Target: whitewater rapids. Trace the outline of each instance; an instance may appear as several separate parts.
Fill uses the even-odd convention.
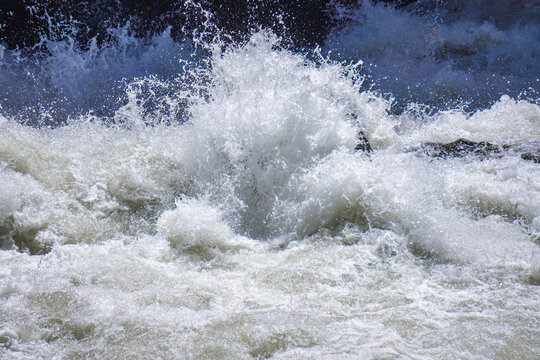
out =
[[[183,122],[167,121],[162,112],[149,112],[135,85],[128,87],[128,101],[108,119],[83,114],[56,128],[26,126],[8,116],[0,117],[0,251],[0,357],[8,359],[70,358],[283,359],[457,359],[536,359],[540,354],[540,166],[510,151],[500,157],[485,159],[432,159],[417,149],[423,142],[450,142],[458,138],[535,147],[540,139],[540,106],[505,96],[489,108],[469,115],[457,109],[422,115],[413,110],[392,116],[390,100],[360,89],[362,83],[353,66],[311,59],[280,49],[272,35],[258,33],[246,45],[214,52],[201,82],[162,98],[169,111],[187,114]],[[361,130],[375,151],[368,154],[354,150]]]

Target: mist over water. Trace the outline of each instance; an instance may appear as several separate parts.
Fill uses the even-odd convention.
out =
[[[83,49],[71,38],[64,40],[44,40],[46,50],[40,51],[24,56],[18,51],[4,49],[0,57],[0,67],[2,74],[0,81],[1,106],[5,114],[18,120],[36,125],[44,123],[54,126],[65,121],[70,117],[76,117],[83,114],[90,114],[101,117],[112,117],[117,110],[128,101],[126,94],[137,84],[158,81],[166,83],[181,77],[185,71],[186,61],[195,62],[198,55],[191,41],[176,42],[171,38],[169,30],[145,40],[131,36],[126,28],[110,29],[111,42],[102,46],[92,41],[88,49]],[[173,92],[173,84],[167,84],[169,94]],[[159,92],[158,85],[155,90]]]
[[[271,31],[259,30],[245,43],[206,42],[198,38],[173,41],[169,30],[141,40],[124,28],[111,28],[112,42],[81,47],[72,40],[44,40],[45,50],[32,53],[3,49],[0,57],[0,357],[8,359],[66,358],[285,359],[433,358],[536,359],[540,354],[540,165],[520,155],[537,151],[540,143],[540,108],[538,104],[537,23],[523,15],[521,21],[491,16],[484,2],[458,3],[444,21],[435,17],[445,10],[422,1],[400,10],[366,3],[328,36],[322,48],[300,52],[289,51]],[[460,138],[508,146],[494,156],[430,157],[421,146],[427,143],[449,143]],[[356,151],[359,132],[366,137],[373,152]],[[510,53],[512,61],[499,63],[497,53]],[[474,102],[476,110],[465,113],[463,100]],[[523,6],[520,14],[529,14],[534,5]],[[478,45],[483,35],[488,36],[485,47]],[[472,54],[461,46],[477,47]]]
[[[410,101],[442,107],[454,107],[466,104],[469,111],[491,105],[504,94],[536,102],[540,85],[539,73],[540,33],[540,3],[533,1],[517,1],[510,4],[506,1],[440,1],[424,0],[414,2],[402,9],[364,1],[360,7],[353,11],[345,11],[340,15],[344,20],[344,25],[335,29],[326,39],[324,49],[331,52],[333,58],[350,61],[363,61],[363,68],[370,81],[369,85],[381,93],[388,93],[396,99],[395,107],[402,111]]]

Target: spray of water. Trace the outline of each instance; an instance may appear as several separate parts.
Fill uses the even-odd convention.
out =
[[[316,53],[305,55],[285,50],[276,36],[262,30],[243,44],[173,42],[167,32],[144,42],[118,30],[118,45],[82,50],[62,43],[41,62],[4,50],[1,71],[17,81],[29,104],[45,96],[36,84],[45,84],[65,98],[64,117],[50,110],[51,123],[62,118],[62,126],[28,126],[33,115],[13,97],[1,104],[0,133],[0,357],[25,359],[44,358],[275,358],[283,359],[316,358],[530,358],[537,358],[540,209],[540,168],[511,150],[491,158],[431,158],[418,149],[424,142],[448,142],[460,137],[532,148],[540,139],[540,108],[533,102],[502,96],[490,107],[468,114],[459,109],[424,111],[417,104],[400,114],[392,113],[392,101],[365,89],[365,81],[359,61],[343,64]],[[370,143],[373,153],[355,151],[360,131]],[[94,77],[95,88],[82,86]],[[33,69],[26,79],[20,69]],[[45,108],[53,109],[59,104],[51,101]]]

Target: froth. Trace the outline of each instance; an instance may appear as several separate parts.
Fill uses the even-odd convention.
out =
[[[474,141],[486,141],[498,144],[520,144],[533,143],[540,140],[540,106],[526,101],[517,101],[505,95],[488,109],[478,111],[471,115],[458,111],[444,111],[437,114],[424,126],[420,130],[412,133],[411,141],[419,142],[450,142],[460,138],[464,138]]]
[[[457,109],[452,114],[388,115],[388,101],[359,89],[360,80],[352,68],[320,59],[316,62],[281,49],[269,34],[258,34],[247,45],[214,52],[211,64],[198,70],[201,76],[191,94],[169,98],[171,104],[190,99],[183,124],[146,110],[136,96],[111,119],[84,115],[57,129],[33,128],[0,118],[0,232],[6,250],[0,251],[0,313],[5,323],[0,331],[0,356],[85,358],[89,357],[236,358],[287,358],[384,357],[398,357],[406,353],[419,358],[474,356],[534,358],[537,351],[534,317],[538,312],[538,269],[539,166],[510,153],[488,159],[433,159],[414,149],[418,142],[444,140],[470,130],[480,140],[530,141],[527,135],[511,127],[513,120],[535,134],[538,118],[536,105],[504,99],[490,109],[469,117]],[[376,149],[369,154],[354,150],[360,130]],[[455,120],[452,132],[440,119],[445,116]],[[499,123],[492,132],[487,122]]]
[[[341,66],[329,63],[318,66],[307,61],[304,57],[280,50],[274,50],[275,40],[258,33],[247,46],[215,56],[212,69],[213,85],[209,93],[209,100],[197,104],[191,108],[193,117],[185,128],[184,159],[186,167],[191,171],[200,192],[207,192],[217,203],[223,203],[228,217],[240,222],[240,229],[254,236],[267,236],[270,231],[282,232],[271,216],[276,200],[295,199],[294,181],[297,177],[335,152],[351,153],[356,145],[358,131],[364,128],[369,138],[373,134],[374,147],[396,134],[386,129],[387,125],[383,118],[376,123],[370,109],[379,106],[378,113],[384,113],[384,102],[373,100],[374,104],[370,103],[371,96],[359,93],[355,79],[347,77]]]
[[[196,201],[192,199],[177,201],[175,209],[164,212],[160,217],[157,223],[158,233],[167,238],[171,245],[181,252],[194,253],[205,259],[210,259],[214,257],[222,251],[250,248],[253,245],[250,239],[235,235],[233,231],[223,220],[219,210],[201,201]]]
[[[8,137],[0,146],[7,189],[27,188],[26,192],[6,191],[1,214],[22,245],[104,241],[110,237],[159,232],[175,247],[227,248],[237,235],[266,239],[284,236],[290,240],[305,237],[325,228],[336,229],[349,223],[390,230],[409,236],[412,245],[454,259],[483,258],[482,249],[492,248],[487,238],[504,240],[497,233],[518,240],[525,236],[503,220],[493,232],[482,218],[497,215],[509,219],[523,219],[530,225],[539,206],[534,183],[529,175],[512,172],[513,167],[526,167],[535,172],[534,164],[517,164],[511,159],[473,164],[451,160],[445,165],[417,156],[414,152],[402,153],[403,146],[421,142],[450,140],[463,135],[474,140],[498,140],[525,141],[538,137],[540,118],[537,105],[505,97],[491,108],[468,117],[459,111],[424,116],[423,123],[408,128],[410,114],[392,116],[388,114],[389,102],[370,93],[359,91],[362,79],[355,75],[354,66],[347,67],[322,59],[316,64],[302,56],[277,48],[277,40],[267,33],[258,33],[246,45],[222,51],[215,48],[211,66],[201,70],[205,92],[192,95],[188,121],[182,125],[164,121],[162,117],[144,115],[143,104],[135,100],[117,112],[118,123],[111,127],[92,116],[82,117],[67,126],[53,130],[33,129],[4,120],[2,126]],[[359,130],[363,132],[378,152],[370,157],[354,150]],[[509,180],[513,181],[521,196],[495,191]],[[485,241],[473,242],[475,223],[480,227]],[[494,191],[486,192],[476,184],[488,178]],[[459,182],[463,167],[470,174],[463,183]],[[466,219],[481,215],[481,220]]]

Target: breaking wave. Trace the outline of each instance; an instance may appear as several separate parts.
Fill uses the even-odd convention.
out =
[[[527,42],[535,50],[537,25],[531,21],[490,23],[480,18],[483,1],[454,10],[453,16],[440,23],[426,1],[398,9],[365,3],[347,24],[331,33],[322,48],[304,52],[289,51],[271,31],[260,30],[243,43],[204,42],[200,39],[173,41],[169,31],[140,40],[121,28],[111,29],[112,42],[83,49],[71,40],[47,41],[45,51],[26,53],[3,49],[0,65],[0,357],[25,359],[46,358],[264,358],[287,359],[310,358],[537,358],[540,264],[540,167],[535,161],[540,141],[540,109],[533,95],[516,94],[525,86],[537,87],[533,52],[522,52]],[[490,145],[494,154],[468,153],[457,156],[433,156],[425,147],[451,143],[459,138]],[[514,46],[516,51],[512,65],[492,60]],[[437,28],[441,37],[430,43],[419,32]],[[465,44],[478,50],[462,57],[451,49]],[[476,110],[464,109],[464,93],[479,103]],[[384,81],[390,71],[400,76],[396,81]],[[511,45],[525,33],[524,43]],[[462,80],[468,71],[475,81]]]

